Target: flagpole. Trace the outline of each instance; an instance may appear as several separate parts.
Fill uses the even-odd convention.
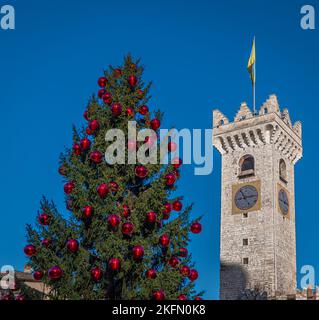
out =
[[[256,56],[256,52],[255,54],[254,71],[254,75],[253,92],[253,103],[254,117],[256,113],[256,59],[257,61]],[[254,39],[255,49],[256,51],[256,40],[254,35]]]

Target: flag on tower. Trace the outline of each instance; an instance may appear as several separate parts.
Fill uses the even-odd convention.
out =
[[[255,42],[255,38],[254,37],[253,44],[250,57],[249,59],[247,68],[250,75],[250,76],[253,86],[256,82],[255,67],[256,57]]]

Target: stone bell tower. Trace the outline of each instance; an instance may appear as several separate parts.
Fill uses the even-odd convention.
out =
[[[298,160],[302,158],[302,127],[300,121],[292,125],[288,110],[280,111],[276,96],[272,95],[263,105],[258,114],[254,115],[244,102],[232,123],[218,110],[213,111],[213,144],[221,154],[222,162],[221,235],[220,258],[221,262],[220,273],[220,299],[245,299],[248,291],[261,299],[268,299],[280,295],[287,295],[296,293],[296,251],[295,216],[294,167]]]

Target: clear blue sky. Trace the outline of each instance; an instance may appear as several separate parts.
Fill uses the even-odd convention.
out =
[[[282,107],[289,107],[292,119],[303,121],[304,158],[296,167],[297,239],[298,270],[303,264],[310,264],[319,270],[319,258],[317,246],[319,219],[317,204],[318,154],[319,86],[318,81],[319,30],[304,31],[299,27],[300,17],[299,11],[304,1],[235,0],[215,1],[210,0],[184,1],[169,0],[153,1],[109,1],[105,0],[75,1],[8,0],[16,9],[16,31],[0,31],[0,85],[1,127],[0,190],[1,208],[0,265],[11,264],[22,270],[25,260],[22,249],[25,244],[25,223],[33,223],[42,194],[54,199],[61,211],[65,210],[61,179],[57,173],[58,155],[71,141],[71,125],[83,123],[82,114],[88,99],[97,88],[96,80],[108,64],[119,64],[126,53],[130,52],[136,57],[141,57],[146,69],[145,78],[154,81],[152,107],[159,107],[166,113],[164,128],[174,124],[178,128],[211,128],[212,109],[218,107],[229,117],[233,118],[242,100],[251,103],[251,85],[246,69],[253,34],[257,37],[258,80],[257,101],[259,106],[272,92],[277,94]],[[193,256],[200,274],[197,288],[206,290],[206,298],[217,298],[219,282],[220,159],[219,155],[215,152],[213,175],[195,178],[192,166],[184,168],[179,190],[189,202],[195,202],[194,216],[204,214],[204,231],[192,241]]]

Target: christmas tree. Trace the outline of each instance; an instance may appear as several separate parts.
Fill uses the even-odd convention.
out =
[[[144,84],[142,77],[143,69],[139,62],[128,56],[124,59],[123,66],[115,68],[111,66],[98,81],[99,89],[97,96],[92,97],[84,114],[87,125],[80,130],[73,129],[73,146],[61,155],[59,172],[65,180],[64,189],[67,209],[71,211],[69,215],[61,215],[54,204],[43,198],[35,227],[27,225],[28,244],[24,249],[25,254],[29,257],[35,279],[43,281],[48,286],[48,297],[52,299],[138,299],[173,300],[200,299],[201,293],[196,293],[193,282],[199,277],[187,248],[190,232],[200,233],[201,229],[200,219],[190,221],[189,216],[192,205],[183,206],[181,197],[174,196],[182,160],[174,157],[168,164],[136,164],[118,163],[110,164],[103,155],[112,142],[107,142],[105,136],[108,129],[119,129],[128,132],[128,121],[136,121],[137,130],[153,129],[158,134],[163,114],[158,110],[152,114],[147,106],[151,84]],[[145,154],[150,155],[150,149],[163,143],[156,133],[140,142],[126,140],[125,159],[133,152],[146,145]],[[168,155],[177,148],[176,144],[169,140],[166,145]]]

